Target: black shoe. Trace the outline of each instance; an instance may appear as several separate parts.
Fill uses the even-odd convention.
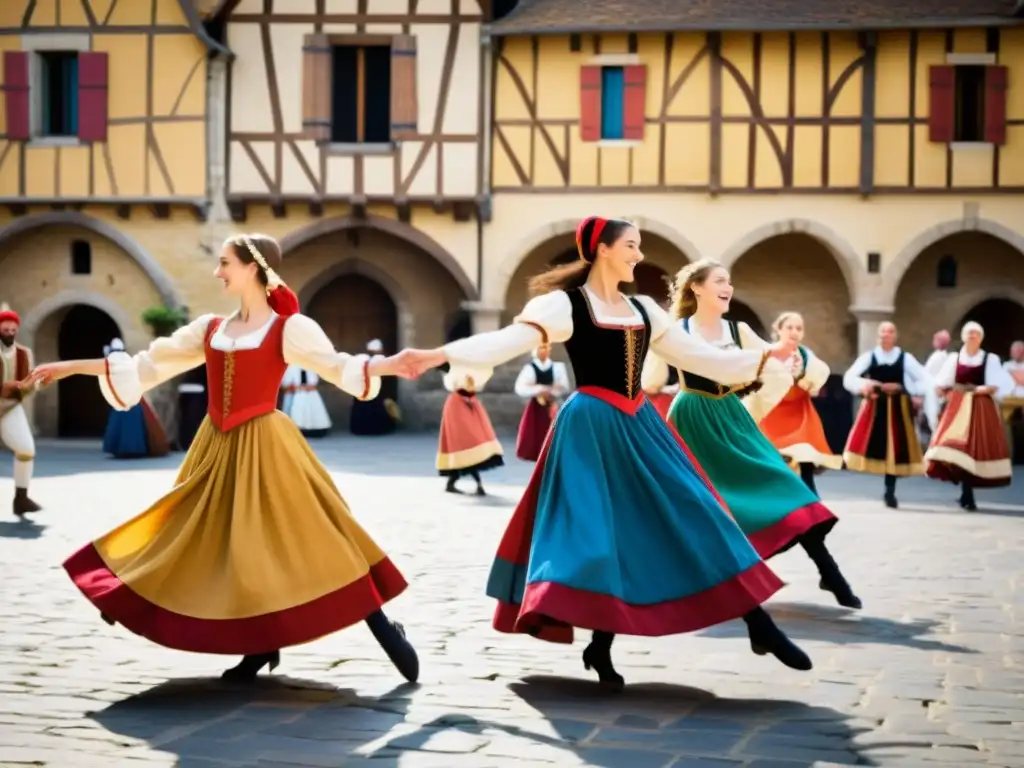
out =
[[[758,655],[772,654],[781,662],[790,668],[802,671],[807,671],[813,668],[812,660],[777,627],[768,613],[761,608],[757,608],[743,617],[748,627],[748,632],[752,651]]]
[[[462,494],[463,492],[456,488],[457,477],[453,476],[449,476],[445,489],[446,492],[456,494]]]
[[[959,501],[959,506],[966,511],[977,511],[977,507],[973,491],[973,488],[968,487],[963,489]]]
[[[894,493],[886,493],[884,497],[884,502],[887,507],[893,509],[898,509],[898,501]]]
[[[821,577],[819,584],[820,589],[831,592],[841,606],[853,609],[862,609],[862,602],[853,592],[838,566],[825,545],[823,538],[811,534],[810,538],[805,536],[801,538],[801,544],[818,569]]]
[[[610,648],[591,642],[583,652],[582,657],[584,668],[589,671],[593,669],[598,673],[600,688],[612,692],[619,692],[623,690],[625,682],[623,677],[615,670],[611,660]]]
[[[280,664],[280,651],[274,651],[269,653],[253,655],[246,655],[238,665],[223,672],[221,676],[223,680],[231,682],[253,682],[262,668],[269,665],[269,671],[272,672]]]
[[[475,493],[476,496],[481,497],[486,496],[486,492],[482,486],[478,486]]]
[[[419,673],[419,662],[417,652],[406,638],[404,627],[400,623],[392,621],[385,616],[382,611],[379,611],[367,618],[366,622],[377,641],[400,673],[408,682],[413,683],[417,682]]]

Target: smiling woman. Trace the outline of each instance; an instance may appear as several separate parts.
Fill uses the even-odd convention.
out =
[[[241,235],[225,242],[215,274],[240,309],[227,317],[205,315],[132,357],[115,351],[105,359],[68,361],[39,366],[30,378],[44,382],[81,374],[97,376],[109,406],[124,412],[139,403],[145,391],[206,362],[210,385],[208,413],[184,461],[174,488],[140,515],[74,553],[64,564],[69,576],[105,619],[166,647],[195,652],[245,655],[240,664],[223,673],[228,680],[251,681],[264,666],[277,667],[282,648],[307,642],[364,620],[403,676],[415,682],[419,661],[401,626],[389,620],[381,607],[406,589],[405,578],[355,519],[330,477],[292,421],[276,408],[279,386],[288,365],[297,365],[363,401],[378,395],[381,376],[405,371],[400,359],[338,353],[316,322],[296,312],[296,298],[277,275],[282,253],[276,241],[264,235]]]

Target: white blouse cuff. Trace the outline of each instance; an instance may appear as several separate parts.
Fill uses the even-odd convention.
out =
[[[369,376],[368,369],[371,359],[366,353],[347,357],[341,364],[340,388],[360,401],[374,400],[379,394],[381,387],[381,377]]]
[[[128,411],[141,401],[144,391],[139,375],[137,361],[124,352],[113,352],[106,358],[104,374],[99,377],[99,385],[104,398],[113,409],[119,411]]]

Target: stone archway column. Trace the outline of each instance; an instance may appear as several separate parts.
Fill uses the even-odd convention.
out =
[[[501,317],[504,310],[503,306],[473,301],[462,302],[462,308],[470,313],[471,327],[472,334],[475,334],[499,330],[501,326]]]
[[[849,309],[857,321],[857,356],[871,350],[876,345],[878,326],[881,322],[893,321],[895,308],[890,306],[854,306]]]

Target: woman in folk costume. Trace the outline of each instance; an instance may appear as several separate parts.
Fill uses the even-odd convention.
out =
[[[350,414],[350,430],[352,434],[360,436],[379,436],[393,433],[400,421],[400,411],[395,401],[379,394],[373,399],[366,401],[355,399],[352,404]],[[376,338],[366,345],[366,354],[372,357],[384,354],[384,347],[382,341]]]
[[[1011,458],[1004,427],[997,402],[1014,391],[1015,382],[1001,365],[999,357],[982,349],[983,329],[977,322],[967,322],[961,332],[963,346],[959,353],[948,358],[934,381],[936,388],[949,398],[925,457],[927,476],[961,485],[962,490],[959,504],[964,510],[975,511],[974,487],[998,487],[1010,485],[1012,478]]]
[[[591,217],[580,223],[576,235],[579,261],[552,269],[530,281],[533,296],[511,327],[459,340],[433,351],[413,351],[421,369],[445,363],[482,378],[498,365],[542,344],[564,342],[578,389],[560,409],[530,481],[501,542],[488,582],[487,594],[498,601],[493,625],[500,632],[524,633],[553,642],[572,643],[574,627],[593,629],[593,639],[582,654],[585,668],[594,668],[604,686],[617,690],[625,683],[612,664],[611,648],[615,634],[661,636],[693,631],[743,616],[753,651],[772,654],[792,669],[810,670],[812,661],[778,629],[761,604],[783,586],[722,507],[689,458],[685,448],[643,396],[639,377],[648,345],[671,362],[729,382],[751,381],[789,355],[777,349],[724,352],[694,342],[648,296],[624,297],[619,283],[634,281],[634,268],[642,259],[639,231],[629,222]]]
[[[885,476],[884,501],[889,508],[899,508],[895,493],[897,477],[919,475],[924,471],[922,453],[913,420],[912,396],[919,397],[934,389],[925,370],[912,354],[906,352],[896,345],[897,329],[892,322],[882,322],[878,328],[878,345],[872,350],[862,354],[844,374],[843,383],[848,392],[862,396],[863,400],[845,446],[843,457],[848,470]]]
[[[315,372],[305,370],[301,366],[293,364],[288,366],[282,380],[281,389],[283,393],[282,409],[295,423],[306,438],[322,437],[329,433],[332,424],[324,402],[318,391],[319,378]]]
[[[801,344],[804,334],[804,320],[797,312],[783,312],[773,324],[773,336],[798,347],[791,368],[791,385],[782,400],[770,410],[760,423],[761,430],[783,456],[799,466],[800,476],[811,491],[816,494],[815,474],[820,469],[842,469],[843,460],[841,456],[833,454],[828,444],[823,425],[812,399],[827,381],[830,374],[829,366]]]
[[[166,456],[169,452],[170,447],[162,424],[146,398],[142,397],[141,401],[127,410],[111,409],[104,435],[102,450],[117,459]],[[107,358],[113,352],[125,353],[124,341],[116,337],[109,345],[104,347],[104,357]]]
[[[476,496],[485,496],[485,491],[479,473],[504,465],[503,449],[495,433],[486,410],[476,395],[490,377],[490,371],[482,376],[462,375],[450,370],[444,377],[444,386],[450,392],[443,406],[439,436],[439,445],[436,460],[436,467],[440,475],[447,477],[446,493],[463,493],[455,486],[460,477],[468,475],[476,481]]]
[[[73,581],[107,620],[166,647],[195,652],[245,655],[240,664],[224,673],[226,680],[251,681],[264,666],[276,667],[280,648],[305,643],[364,620],[404,677],[415,680],[419,662],[401,627],[387,618],[380,608],[407,588],[404,577],[353,517],[329,475],[291,420],[276,409],[279,384],[289,363],[317,372],[323,379],[362,399],[375,396],[382,376],[402,372],[400,358],[376,359],[336,352],[320,326],[298,312],[297,298],[277,277],[282,254],[276,241],[264,235],[242,235],[226,241],[215,273],[227,294],[240,300],[240,309],[226,318],[206,314],[134,356],[114,352],[105,360],[64,361],[38,367],[32,377],[45,382],[76,374],[97,376],[107,401],[122,411],[141,400],[143,392],[206,361],[210,382],[209,413],[187,455],[173,489],[143,513],[75,553],[63,564]]]
[[[723,383],[718,377],[707,377],[684,366],[680,370],[680,391],[669,409],[668,422],[681,435],[734,519],[763,558],[769,558],[799,543],[820,572],[820,588],[832,592],[839,605],[859,609],[861,605],[826,546],[825,539],[838,520],[789,468],[784,458],[759,429],[756,422],[785,396],[793,376],[782,366],[772,376],[762,376],[758,382]],[[725,320],[734,290],[727,269],[707,258],[684,267],[675,277],[672,311],[680,326],[698,343],[721,350],[746,349],[760,353],[770,347],[745,324]],[[791,357],[796,351],[792,340],[780,342]]]
[[[516,457],[528,461],[536,461],[558,407],[558,400],[569,393],[570,387],[565,364],[553,361],[550,356],[551,350],[549,345],[542,345],[534,351],[533,359],[522,368],[514,386],[515,393],[528,401],[518,428],[516,447]]]

